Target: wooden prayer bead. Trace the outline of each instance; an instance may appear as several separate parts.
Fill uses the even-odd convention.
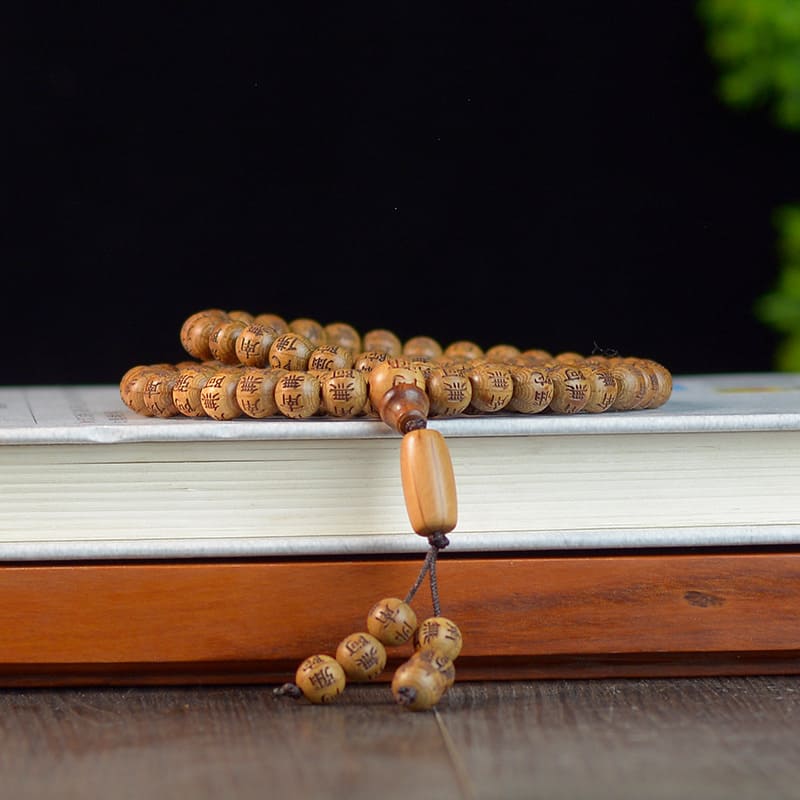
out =
[[[672,375],[663,365],[656,361],[649,359],[637,359],[637,364],[643,369],[651,384],[652,394],[647,403],[642,406],[642,408],[657,408],[668,400],[671,395],[672,389]]]
[[[278,335],[289,332],[289,326],[287,321],[282,317],[276,314],[270,313],[258,313],[252,321],[267,328],[271,328],[277,331]]]
[[[528,349],[521,352],[520,356],[533,365],[540,364],[544,362],[553,360],[553,356],[549,351],[536,348]]]
[[[569,364],[559,364],[548,371],[549,376],[553,382],[554,390],[554,395],[550,405],[550,411],[561,414],[570,414],[580,412],[588,402],[590,389],[589,382],[579,367]]]
[[[275,398],[275,388],[279,378],[288,371],[274,368],[248,368],[243,371],[236,386],[236,401],[242,412],[249,417],[259,419],[277,415],[279,411]]]
[[[250,324],[255,319],[252,313],[246,310],[240,309],[236,309],[234,310],[230,310],[226,313],[230,319],[242,321],[246,324]]]
[[[459,340],[449,344],[444,350],[443,354],[446,358],[460,360],[469,360],[483,357],[484,353],[482,349],[477,343],[466,340]]]
[[[353,355],[353,359],[362,352],[362,348],[361,337],[359,333],[353,326],[343,322],[333,322],[324,327],[327,343],[339,346],[349,350]]]
[[[626,411],[635,409],[644,401],[648,393],[648,383],[644,371],[628,360],[620,358],[610,360],[610,370],[617,384],[618,391],[617,396],[610,409],[616,411]]]
[[[242,330],[235,342],[235,352],[238,362],[245,366],[262,367],[268,366],[270,349],[276,338],[282,334],[275,328],[269,327],[253,321]]]
[[[316,347],[308,357],[308,371],[317,370],[323,371],[328,370],[347,369],[353,366],[354,358],[352,353],[349,349],[336,345],[327,344]]]
[[[343,668],[334,657],[326,654],[316,654],[307,658],[298,666],[295,676],[295,683],[309,702],[316,704],[324,704],[332,702],[339,696],[346,686],[346,675]]]
[[[384,423],[402,435],[414,430],[426,426],[429,409],[429,401],[427,393],[415,383],[400,383],[392,386],[381,398],[377,410]]]
[[[438,704],[447,689],[447,682],[445,677],[434,665],[422,660],[403,662],[396,670],[391,681],[391,690],[396,702],[405,708],[412,711],[419,711],[430,710]]]
[[[227,318],[214,326],[209,337],[209,347],[212,358],[229,365],[234,365],[239,363],[236,351],[236,342],[239,336],[246,327],[248,323],[241,320]]]
[[[617,384],[611,371],[608,367],[596,364],[580,368],[589,382],[589,398],[583,409],[586,413],[601,413],[611,408],[616,400],[618,389]]]
[[[145,413],[153,417],[166,418],[175,416],[179,413],[173,401],[172,392],[178,372],[173,369],[163,369],[151,373],[144,387],[142,398],[145,408]]]
[[[357,632],[349,635],[340,642],[336,651],[336,660],[342,666],[348,682],[368,682],[376,679],[384,670],[387,659],[387,654],[383,643],[370,633],[362,632]]]
[[[321,401],[319,380],[308,372],[298,371],[288,371],[279,377],[275,387],[275,401],[281,413],[288,417],[297,419],[310,417],[316,414],[319,409]]]
[[[193,417],[200,417],[205,415],[201,400],[201,391],[208,379],[217,371],[213,367],[201,364],[180,369],[172,390],[173,402],[179,413],[184,416]]]
[[[454,473],[447,444],[440,432],[430,428],[421,428],[407,433],[401,439],[400,465],[402,485],[407,513],[413,530],[421,536],[429,537],[438,533],[445,534],[453,530],[457,523],[457,497]]]
[[[574,351],[564,351],[554,355],[554,360],[560,364],[577,365],[582,364],[585,360],[583,355]]]
[[[385,329],[372,329],[364,334],[363,339],[363,346],[365,351],[381,351],[386,353],[391,356],[401,356],[403,348],[400,338],[393,331]]]
[[[509,410],[520,413],[531,414],[539,413],[547,409],[553,400],[554,392],[554,385],[550,376],[544,369],[526,366],[514,366],[509,369],[513,383],[512,397],[507,406]]]
[[[430,648],[416,650],[409,658],[408,662],[412,664],[420,662],[426,663],[432,666],[440,672],[444,680],[445,686],[445,690],[451,688],[455,682],[456,672],[453,659],[438,649]]]
[[[320,380],[321,394],[321,409],[329,415],[337,417],[355,417],[362,414],[367,397],[367,382],[363,373],[353,368],[333,370],[329,372]]]
[[[282,368],[290,371],[303,370],[307,368],[308,359],[315,346],[308,338],[296,333],[290,332],[279,336],[274,341],[270,347],[269,364],[274,368]]]
[[[414,635],[414,650],[422,650],[429,649],[437,651],[455,661],[462,649],[463,639],[460,629],[451,619],[443,616],[434,616],[426,619],[420,624]]]
[[[120,382],[120,396],[125,405],[136,413],[150,416],[144,402],[144,389],[150,377],[158,368],[153,365],[138,365],[126,371]]]
[[[227,317],[224,311],[217,309],[207,309],[193,314],[187,318],[181,326],[180,335],[181,344],[188,354],[200,360],[211,358],[211,351],[209,345],[209,338],[213,329],[219,322]]]
[[[489,348],[485,353],[485,357],[488,361],[493,362],[508,363],[520,355],[520,350],[515,346],[507,344],[499,344]]]
[[[482,364],[469,370],[467,375],[472,386],[471,407],[480,412],[497,412],[506,407],[512,398],[513,394],[513,382],[509,369],[499,364]]]
[[[227,420],[234,419],[242,415],[242,411],[236,400],[236,390],[243,368],[239,366],[221,369],[208,378],[200,393],[200,401],[206,415],[216,420]]]
[[[409,366],[395,366],[398,362],[391,358],[375,366],[367,376],[368,388],[368,395],[372,408],[380,414],[381,401],[386,392],[396,384],[401,383],[414,383],[425,391],[425,383],[421,373],[410,365],[410,361],[406,362]]]
[[[442,355],[443,350],[438,341],[428,336],[415,336],[406,341],[403,347],[403,355],[414,360],[427,361]]]
[[[431,371],[426,383],[426,387],[430,403],[429,416],[455,416],[464,412],[469,405],[472,397],[472,384],[466,376],[457,374],[449,374],[443,369]]]
[[[314,348],[327,343],[327,337],[323,325],[316,320],[309,318],[297,318],[289,322],[289,328],[290,332],[299,334],[311,342]]]
[[[402,599],[395,597],[386,597],[374,604],[367,615],[367,628],[370,634],[374,636],[386,646],[399,646],[411,640],[417,627],[417,615],[411,606]]]

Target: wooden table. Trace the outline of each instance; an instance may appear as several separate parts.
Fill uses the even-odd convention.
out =
[[[435,712],[410,712],[393,705],[386,685],[351,686],[334,706],[319,707],[273,695],[273,685],[196,687],[7,689],[0,691],[0,797],[31,800],[42,798],[185,799],[345,798],[349,800],[521,798],[590,798],[595,799],[724,798],[800,798],[800,677],[774,676],[596,679],[456,683]]]

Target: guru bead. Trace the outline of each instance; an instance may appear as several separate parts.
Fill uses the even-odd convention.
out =
[[[568,414],[580,412],[588,402],[590,389],[589,382],[579,367],[569,364],[558,364],[548,371],[554,387],[554,396],[550,406],[551,411],[561,414]]]
[[[339,643],[336,653],[336,660],[342,667],[348,681],[357,682],[367,682],[376,679],[384,670],[387,659],[387,655],[384,645],[374,636],[365,632],[356,632],[346,637]]]
[[[387,646],[396,646],[401,645],[411,640],[417,627],[417,616],[412,607],[402,599],[395,597],[387,597],[380,600],[372,606],[367,616],[367,628],[369,633]]]
[[[243,371],[236,387],[236,402],[244,414],[252,418],[260,419],[279,414],[279,409],[275,399],[275,387],[280,377],[285,374],[287,370],[268,368],[248,368]]]
[[[440,616],[435,616],[426,619],[420,624],[414,635],[414,644],[415,650],[435,650],[455,661],[462,649],[463,639],[460,629],[453,621],[446,617]]]
[[[384,395],[396,384],[415,384],[424,391],[425,383],[421,371],[413,367],[410,360],[388,357],[385,361],[374,366],[367,376],[368,386],[368,395],[371,406],[378,414]]]
[[[235,342],[235,352],[238,362],[245,366],[262,367],[268,364],[270,348],[275,339],[280,335],[279,330],[272,328],[253,321],[242,330]]]
[[[367,396],[367,382],[363,373],[353,368],[333,370],[320,379],[321,395],[321,408],[328,415],[338,417],[355,417],[360,415],[363,411]]]
[[[445,534],[453,530],[457,523],[457,499],[455,478],[447,444],[442,434],[432,428],[420,428],[407,433],[401,438],[400,457],[401,480],[407,513],[413,530],[421,536],[429,537],[438,533]]]
[[[287,371],[279,377],[275,385],[275,401],[280,412],[287,417],[298,419],[311,417],[319,411],[321,401],[319,380],[313,375],[302,371]]]
[[[298,666],[295,676],[295,683],[309,702],[316,704],[323,704],[332,702],[339,696],[346,686],[346,676],[343,668],[334,657],[326,654],[316,654],[307,658]]]
[[[239,360],[236,353],[236,342],[241,333],[247,327],[248,323],[240,319],[227,318],[214,326],[209,337],[209,347],[212,357],[224,364],[233,365],[238,364]]]
[[[280,368],[292,371],[307,369],[308,359],[315,346],[309,339],[297,333],[290,332],[279,336],[271,344],[269,355],[269,364],[274,368]]]
[[[426,427],[429,408],[429,398],[425,391],[413,383],[400,383],[392,386],[380,399],[377,410],[383,422],[389,427],[401,434],[406,434],[413,430]]]
[[[241,416],[242,412],[236,400],[236,389],[239,378],[243,369],[231,367],[219,370],[207,380],[200,393],[200,401],[206,415],[217,420],[230,420]]]
[[[479,412],[496,412],[506,407],[512,398],[513,394],[513,383],[509,369],[501,365],[493,364],[479,364],[468,371],[467,375],[472,386],[471,406]]]
[[[436,667],[426,661],[420,660],[413,661],[409,660],[401,664],[395,671],[391,684],[391,690],[394,698],[397,703],[409,710],[416,711],[429,710],[438,704],[447,689],[447,680]]]
[[[508,404],[508,409],[519,413],[532,414],[539,413],[547,409],[551,404],[554,393],[553,381],[544,369],[525,366],[512,366],[510,370],[513,386],[512,397]]]

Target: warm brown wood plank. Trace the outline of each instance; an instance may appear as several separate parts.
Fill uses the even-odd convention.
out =
[[[68,682],[70,675],[108,682],[137,676],[156,681],[159,674],[223,680],[278,680],[311,652],[333,652],[340,638],[363,627],[368,608],[382,595],[405,595],[421,564],[421,559],[299,562],[160,563],[0,566],[0,683],[13,686],[26,676]],[[460,624],[466,642],[457,666],[467,676],[512,678],[636,674],[682,674],[725,674],[756,671],[797,673],[800,648],[800,553],[766,553],[477,558],[442,558],[438,574],[444,612]],[[430,614],[430,599],[423,589],[414,601],[420,615]],[[408,653],[401,648],[392,654],[400,659]]]

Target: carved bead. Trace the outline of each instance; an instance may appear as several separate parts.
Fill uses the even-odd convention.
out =
[[[446,678],[442,674],[434,665],[425,661],[418,660],[403,662],[395,671],[391,685],[391,690],[396,703],[411,711],[421,711],[428,710],[436,706],[441,699],[447,688]]]
[[[324,330],[326,335],[327,343],[339,346],[349,350],[353,354],[353,358],[362,351],[361,337],[359,333],[353,326],[343,322],[334,322],[325,326]]]
[[[559,364],[548,371],[554,386],[554,395],[550,405],[550,411],[561,414],[579,413],[588,402],[590,389],[589,383],[579,367],[568,364]]]
[[[240,309],[236,309],[234,310],[230,310],[226,313],[230,319],[242,321],[246,324],[250,324],[255,319],[252,313],[246,310]]]
[[[336,653],[336,660],[342,666],[348,682],[366,682],[374,680],[383,672],[387,659],[387,654],[383,643],[371,634],[364,632],[356,632],[347,636],[339,643]]]
[[[574,351],[563,351],[554,356],[555,361],[561,364],[573,365],[573,366],[582,364],[585,360],[583,355]]]
[[[639,407],[645,399],[648,393],[648,381],[643,370],[628,360],[620,358],[610,360],[610,370],[617,384],[618,391],[617,397],[610,408],[615,411],[628,411]]]
[[[172,392],[178,372],[173,369],[163,369],[152,373],[144,386],[142,399],[145,407],[145,414],[156,417],[167,418],[175,416],[179,413],[173,401]]]
[[[429,648],[417,650],[413,653],[407,661],[412,664],[421,662],[426,663],[438,670],[444,679],[445,689],[448,689],[454,685],[456,674],[455,666],[451,657],[437,649]]]
[[[270,366],[291,371],[302,370],[307,368],[308,359],[314,347],[311,341],[302,335],[292,332],[279,335],[273,342],[270,348],[269,359]]]
[[[489,348],[485,353],[485,357],[489,362],[510,363],[520,355],[520,350],[515,346],[507,344],[499,344]]]
[[[235,351],[238,362],[245,366],[262,367],[268,365],[270,349],[274,340],[281,334],[277,329],[265,326],[259,323],[252,322],[243,329],[236,340]]]
[[[540,368],[524,366],[513,366],[510,370],[513,386],[512,397],[508,404],[508,409],[519,413],[532,414],[539,413],[547,409],[553,400],[554,392],[554,384],[546,370]]]
[[[427,393],[417,385],[412,383],[399,383],[392,386],[380,399],[380,404],[377,409],[384,423],[397,432],[405,434],[412,430],[425,427],[429,410],[429,401]]]
[[[225,364],[232,365],[238,364],[239,360],[236,353],[236,342],[239,336],[247,326],[246,322],[229,318],[216,324],[213,328],[209,337],[209,347],[213,358]]]
[[[367,628],[370,634],[374,636],[386,646],[399,646],[411,640],[417,627],[417,617],[412,607],[400,598],[394,597],[388,597],[380,600],[372,606],[367,617]]]
[[[386,329],[372,329],[364,334],[363,339],[363,346],[365,351],[378,351],[385,352],[391,356],[400,356],[403,350],[402,343],[398,336],[390,330]]]
[[[520,355],[529,365],[533,366],[540,365],[544,362],[553,361],[553,356],[549,351],[537,348],[533,348],[522,351]]]
[[[193,417],[200,417],[205,415],[201,400],[201,390],[208,380],[215,372],[215,368],[202,364],[181,369],[177,376],[172,390],[173,402],[179,413],[184,416]]]
[[[410,366],[396,366],[397,362],[392,359],[388,359],[374,367],[367,377],[368,385],[368,395],[372,408],[379,413],[383,397],[390,388],[399,383],[414,383],[424,391],[426,386],[421,372]]]
[[[427,361],[442,355],[443,350],[438,341],[428,336],[415,336],[405,342],[403,346],[403,355],[414,360]]]
[[[217,420],[230,420],[241,416],[242,412],[236,400],[236,391],[238,380],[244,369],[240,366],[221,369],[208,378],[200,393],[201,404],[206,415]]]
[[[472,397],[472,384],[466,376],[457,374],[449,374],[443,369],[431,371],[426,383],[426,387],[430,403],[429,416],[455,416],[464,412],[469,405]]]
[[[470,405],[479,412],[497,412],[506,407],[512,398],[513,394],[513,382],[508,368],[498,364],[482,364],[471,369],[468,373],[468,377],[472,386],[472,395]]]
[[[309,418],[318,412],[321,401],[319,380],[309,373],[301,371],[287,371],[279,377],[275,387],[275,401],[281,413],[290,418]]]
[[[650,359],[639,359],[636,363],[643,369],[651,384],[652,393],[646,405],[641,406],[644,408],[655,408],[661,406],[668,400],[671,395],[672,389],[672,376],[669,370],[658,362]]]
[[[298,666],[295,676],[295,683],[309,702],[316,704],[325,704],[334,701],[342,692],[346,685],[346,676],[344,670],[335,658],[326,654],[316,654],[307,658]]]
[[[337,417],[355,417],[362,414],[367,397],[367,382],[363,373],[354,368],[333,370],[327,373],[320,381],[322,403],[321,408],[326,414]]]
[[[402,485],[406,508],[412,528],[417,534],[427,537],[437,533],[445,534],[453,530],[457,523],[457,499],[455,478],[447,444],[440,432],[430,428],[421,428],[405,434],[401,441],[400,464]]]
[[[608,367],[595,364],[580,368],[589,382],[589,398],[583,409],[589,413],[601,413],[611,408],[616,400],[618,391],[617,384],[611,371]]]
[[[443,354],[446,358],[458,360],[469,360],[483,357],[484,353],[481,347],[474,342],[466,340],[458,340],[448,345],[444,350]]]
[[[302,336],[312,343],[314,348],[327,343],[327,339],[323,325],[315,319],[307,318],[297,318],[289,322],[289,330]]]
[[[276,314],[270,313],[258,313],[252,321],[267,328],[271,328],[277,331],[278,335],[289,332],[289,326],[287,321],[282,317]]]
[[[120,382],[120,397],[127,407],[136,413],[149,415],[144,404],[144,389],[152,373],[156,373],[157,369],[154,365],[138,365],[126,371]]]
[[[275,388],[279,378],[287,371],[282,369],[268,368],[251,368],[243,370],[236,387],[236,402],[243,413],[249,417],[259,419],[277,415],[279,411],[275,398]]]
[[[434,616],[426,619],[418,626],[413,639],[415,651],[429,649],[437,651],[455,661],[462,649],[463,639],[460,629],[451,619],[443,616]]]
[[[328,370],[347,369],[353,366],[354,358],[352,353],[349,349],[336,345],[327,344],[316,347],[309,356],[308,363],[308,370],[318,370],[323,371]]]
[[[211,351],[209,345],[209,338],[213,329],[219,322],[227,317],[224,311],[217,309],[207,309],[193,314],[183,322],[180,332],[180,340],[183,347],[189,355],[200,360],[211,358]]]

